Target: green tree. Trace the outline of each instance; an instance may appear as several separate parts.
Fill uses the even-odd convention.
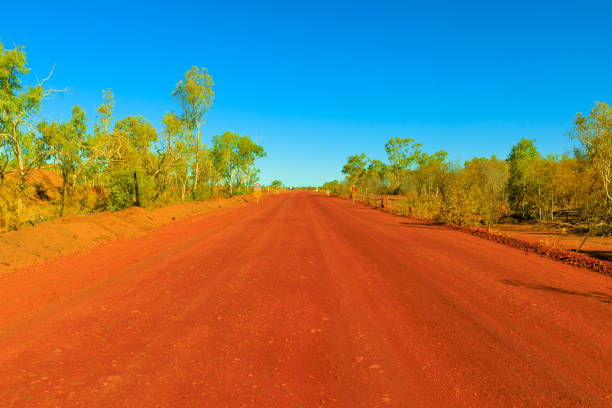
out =
[[[84,170],[86,176],[92,180],[94,185],[99,185],[101,177],[107,171],[113,152],[113,146],[111,140],[111,131],[110,126],[113,116],[113,111],[115,102],[112,90],[103,90],[103,102],[96,112],[98,116],[98,120],[94,125],[93,135],[86,145],[86,155],[88,160]]]
[[[280,180],[275,180],[270,183],[270,187],[273,188],[277,189],[282,187],[282,181]]]
[[[386,193],[387,184],[386,175],[388,171],[388,166],[381,161],[376,159],[369,161],[363,177],[362,186],[365,194],[367,197],[370,193],[375,194],[381,194]]]
[[[445,151],[439,151],[433,154],[422,153],[416,157],[416,161],[419,167],[414,171],[414,177],[417,183],[417,190],[419,195],[425,194],[431,194],[435,191],[436,196],[438,194],[442,180],[448,169],[448,164],[446,160],[448,153]]]
[[[144,118],[140,116],[129,116],[115,123],[114,130],[109,140],[111,144],[106,147],[113,150],[112,161],[113,176],[123,178],[123,183],[115,183],[115,188],[122,189],[122,198],[126,192],[132,193],[134,206],[143,206],[143,189],[148,183],[148,176],[150,176],[150,167],[151,146],[158,138],[155,128]],[[126,181],[132,176],[133,184]],[[144,196],[149,199],[149,193]]]
[[[577,114],[574,122],[575,126],[569,136],[579,141],[586,152],[589,162],[596,171],[602,184],[605,195],[606,205],[608,213],[610,213],[612,202],[612,192],[610,186],[612,179],[612,108],[607,104],[603,102],[596,102],[595,106],[591,111],[589,115],[584,116],[580,113]]]
[[[230,131],[226,131],[220,135],[215,135],[212,140],[212,153],[215,165],[222,176],[226,181],[227,185],[229,188],[229,195],[232,196],[233,190],[234,179],[236,179],[239,165],[237,154],[237,148],[239,135]]]
[[[197,190],[196,199],[203,199],[212,196],[214,191],[214,186],[219,182],[220,176],[215,163],[212,151],[202,146],[199,156],[198,154],[199,162],[199,166],[201,170],[200,184]]]
[[[12,155],[11,148],[8,142],[8,138],[4,138],[0,137],[0,186],[2,185],[5,179],[6,172],[8,171],[10,164],[12,160]]]
[[[202,152],[201,129],[205,114],[211,107],[215,95],[213,89],[214,83],[212,78],[206,68],[199,68],[195,66],[185,73],[185,77],[176,85],[173,95],[182,108],[181,119],[184,125],[187,145],[188,145],[190,154],[190,160],[193,180],[192,187],[192,195],[195,196],[201,169],[199,156]]]
[[[253,182],[258,172],[254,167],[255,160],[266,155],[263,148],[252,141],[249,136],[241,136],[237,133],[227,131],[220,135],[215,135],[212,140],[212,146],[211,153],[213,162],[219,173],[226,181],[229,188],[229,194],[232,195],[234,185],[241,187],[245,183]]]
[[[476,158],[466,162],[462,173],[466,180],[468,186],[473,186],[477,189],[474,197],[477,201],[478,213],[486,219],[489,225],[492,225],[499,216],[504,213],[504,209],[506,204],[506,188],[508,177],[508,165],[506,161],[497,159],[494,155],[490,158]]]
[[[184,122],[180,117],[171,112],[164,115],[162,121],[164,125],[163,136],[160,146],[164,159],[161,163],[165,168],[167,176],[181,192],[181,201],[185,200],[186,191],[189,183],[190,174],[187,159],[189,155],[189,147],[185,137],[186,131]]]
[[[365,153],[361,153],[363,154],[350,156],[347,158],[347,162],[342,169],[342,173],[347,175],[351,183],[355,184],[359,184],[359,180],[363,177],[366,171],[366,166],[369,160]]]
[[[420,149],[423,145],[421,143],[417,143],[413,138],[391,138],[384,147],[393,171],[397,173],[406,170],[411,169],[417,162],[422,153]]]
[[[537,178],[534,172],[534,164],[540,157],[533,140],[523,138],[518,143],[514,145],[508,157],[509,167],[508,192],[510,205],[513,210],[519,212],[525,219],[531,210],[530,206],[533,203],[529,200],[533,197],[533,192]]]
[[[79,106],[75,106],[72,111],[72,117],[70,121],[59,124],[55,122],[49,124],[44,121],[38,124],[38,129],[43,137],[48,153],[56,164],[59,169],[62,176],[60,217],[64,215],[66,192],[70,191],[70,198],[72,198],[76,182],[75,177],[83,162],[83,158],[85,154],[85,144],[87,140],[87,120],[84,112]]]
[[[330,193],[337,194],[340,192],[340,184],[337,179],[329,182],[327,182],[323,184],[321,188],[330,192]]]
[[[40,109],[42,102],[53,93],[62,91],[44,88],[44,84],[49,80],[53,71],[35,86],[24,86],[22,77],[31,71],[27,66],[26,56],[22,46],[17,46],[11,50],[7,50],[0,42],[0,142],[5,143],[11,148],[13,158],[21,179],[22,186],[25,186],[25,178],[31,170],[41,164],[45,155],[42,139],[36,136],[34,121],[36,115]]]
[[[249,136],[245,135],[246,136],[239,136],[237,140],[237,153],[238,170],[239,176],[237,182],[238,188],[241,188],[244,184],[249,185],[259,171],[254,166],[255,161],[260,158],[266,157],[266,154],[262,146],[259,145],[252,141]]]

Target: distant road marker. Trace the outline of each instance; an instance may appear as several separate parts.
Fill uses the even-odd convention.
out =
[[[356,193],[358,189],[356,185],[354,184],[352,184],[350,189],[351,191],[352,199],[353,201],[353,205],[355,202],[355,193]]]
[[[259,201],[259,197],[260,199],[262,195],[262,190],[261,192],[262,187],[260,183],[258,182],[254,184],[254,190],[253,194],[256,199],[256,200],[257,205]]]

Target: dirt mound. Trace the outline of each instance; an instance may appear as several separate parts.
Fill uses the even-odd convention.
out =
[[[62,176],[57,172],[51,169],[35,169],[30,172],[26,178],[26,184],[35,187],[32,191],[32,199],[43,200],[47,201],[56,199],[59,196],[61,188],[63,184]],[[7,173],[7,177],[19,180],[19,173],[14,170]]]
[[[61,188],[63,183],[62,176],[57,172],[53,170],[49,169],[38,169],[32,171],[26,178],[27,183],[32,184],[43,184],[47,188],[53,189],[57,190]]]
[[[254,199],[250,196],[241,196],[228,199],[213,199],[208,201],[182,203],[149,211],[144,209],[135,207],[114,213],[105,212],[88,215],[72,215],[13,231],[0,234],[0,273],[14,270],[61,256],[97,246],[106,241],[122,238],[130,238],[144,235],[153,230],[174,221],[218,209],[245,205]],[[36,177],[52,186],[55,181],[44,171],[38,172]]]
[[[593,271],[607,275],[612,277],[612,263],[596,259],[592,257],[578,253],[558,248],[554,248],[537,243],[529,242],[510,237],[500,233],[493,233],[483,229],[477,228],[470,228],[451,225],[446,225],[447,228],[469,233],[478,237],[520,249],[529,253],[533,253],[572,265],[593,270]]]

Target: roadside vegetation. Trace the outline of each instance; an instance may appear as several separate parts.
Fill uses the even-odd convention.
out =
[[[29,71],[23,46],[7,49],[0,42],[0,232],[74,213],[89,213],[107,210],[115,211],[134,206],[151,208],[178,202],[203,200],[217,196],[230,196],[246,192],[259,179],[255,161],[266,156],[265,150],[248,136],[228,131],[214,136],[208,145],[203,142],[203,128],[206,116],[215,98],[213,79],[206,68],[192,67],[171,91],[177,105],[176,111],[166,113],[162,118],[163,129],[159,132],[149,120],[137,114],[121,118],[114,118],[115,99],[112,90],[103,90],[103,98],[91,121],[82,107],[74,106],[70,120],[63,122],[37,120],[42,106],[52,95],[66,91],[47,88],[47,83],[51,75],[33,86],[26,86]]]
[[[349,196],[352,183],[358,186],[358,198],[370,204],[389,207],[402,214],[462,226],[492,225],[501,222],[531,222],[546,223],[591,234],[606,235],[611,233],[612,209],[612,108],[605,103],[597,102],[589,115],[577,114],[569,137],[578,143],[573,148],[573,154],[555,155],[543,155],[536,149],[535,140],[523,139],[513,146],[507,158],[488,157],[474,158],[460,165],[449,162],[447,151],[439,151],[428,155],[422,145],[412,138],[391,138],[386,145],[387,162],[370,158],[363,154],[351,155],[342,169],[345,179],[325,183],[322,188],[336,194]]]

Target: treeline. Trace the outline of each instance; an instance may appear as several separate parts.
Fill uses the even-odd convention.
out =
[[[612,177],[612,109],[605,103],[597,103],[589,115],[576,115],[570,137],[579,142],[571,155],[543,155],[538,152],[533,140],[523,139],[513,146],[507,158],[475,158],[459,166],[448,163],[446,150],[428,154],[423,151],[421,144],[410,138],[393,138],[386,144],[387,162],[368,158],[365,154],[349,156],[342,170],[346,180],[326,183],[323,188],[338,194],[350,195],[350,184],[356,184],[362,197],[368,201],[381,195],[402,196],[402,200],[393,200],[403,213],[459,225],[491,225],[503,219],[550,221],[560,220],[580,224],[584,227],[609,229],[612,213],[610,184]]]
[[[72,117],[64,122],[37,121],[37,116],[44,101],[61,90],[47,89],[48,77],[34,86],[26,86],[23,79],[29,72],[23,47],[5,49],[0,42],[0,229],[18,225],[21,220],[10,219],[29,203],[36,187],[27,182],[29,176],[40,167],[50,168],[62,176],[61,197],[57,198],[58,215],[63,215],[66,208],[113,211],[133,206],[153,206],[177,201],[206,199],[222,190],[229,195],[239,193],[258,180],[258,170],[255,166],[256,159],[266,156],[264,149],[249,137],[228,131],[213,137],[209,146],[202,142],[202,129],[205,117],[214,100],[214,82],[206,68],[192,67],[171,93],[179,109],[163,115],[163,131],[158,132],[147,118],[137,115],[115,120],[113,115],[115,103],[113,93],[109,90],[103,91],[103,102],[96,112],[96,120],[90,129],[85,111],[77,105],[72,110]]]

